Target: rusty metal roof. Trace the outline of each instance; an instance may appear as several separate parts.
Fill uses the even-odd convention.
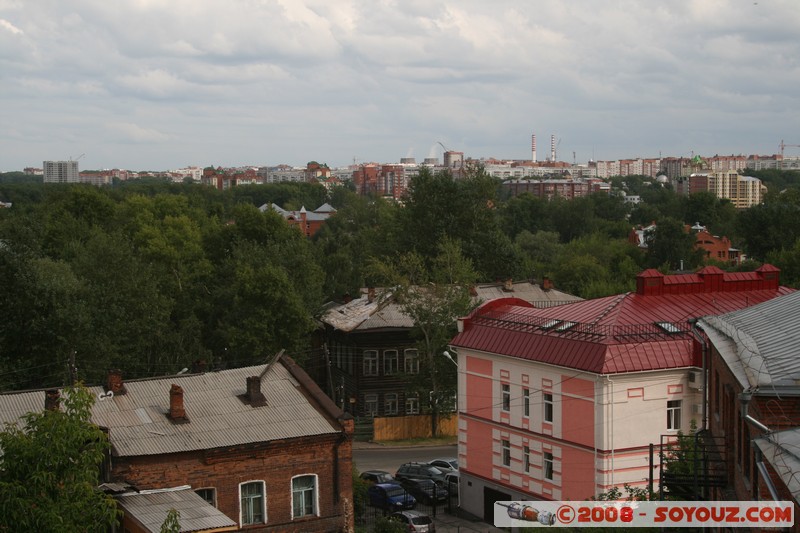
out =
[[[706,315],[734,311],[793,291],[789,288],[781,287],[777,290],[768,290],[648,296],[630,293],[565,304],[557,307],[541,308],[505,304],[503,300],[496,300],[478,308],[468,317],[462,320],[461,332],[450,342],[454,346],[509,356],[603,374],[695,366],[699,364],[690,333],[689,320]]]
[[[246,377],[261,375],[266,365],[199,374],[174,375],[162,378],[125,382],[126,394],[95,402],[91,419],[97,425],[108,428],[114,454],[118,456],[140,456],[210,449],[308,436],[338,433],[342,431],[309,402],[298,383],[282,361],[271,366],[261,380],[261,391],[266,397],[266,406],[254,407],[238,398],[246,393]],[[44,406],[44,391],[0,395],[0,422],[14,422],[26,413],[40,411]],[[175,423],[168,418],[171,384],[178,384],[184,391],[183,399],[188,423]],[[103,386],[89,388],[97,396],[104,392]]]

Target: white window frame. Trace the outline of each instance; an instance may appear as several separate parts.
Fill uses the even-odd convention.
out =
[[[363,397],[365,398],[364,405],[364,410],[365,416],[373,417],[378,415],[378,394],[374,393],[368,393]]]
[[[681,420],[682,400],[667,400],[667,430],[676,431],[681,430]]]
[[[396,393],[386,393],[384,396],[384,401],[385,415],[397,415],[399,407],[399,395]]]
[[[511,456],[510,439],[501,439],[502,457],[502,465],[508,467],[511,463]]]
[[[363,355],[363,376],[378,376],[378,350],[364,350]]]
[[[399,367],[398,368],[399,361],[398,350],[385,350],[383,354],[384,358],[384,375],[393,375],[398,373]]]
[[[524,472],[529,473],[531,464],[530,459],[530,450],[529,446],[525,445],[523,448],[523,452]]]
[[[404,349],[404,372],[408,374],[418,374],[420,365],[419,360],[419,353],[417,349]]]
[[[267,503],[266,486],[264,480],[248,480],[250,481],[243,482],[239,484],[239,522],[241,526],[250,525],[263,524],[267,523]],[[252,484],[260,484],[261,488],[260,494],[261,500],[261,507],[262,521],[245,521],[245,511],[242,497],[243,487]]]
[[[504,383],[501,384],[502,398],[502,410],[506,412],[510,411],[510,403],[511,399],[510,390],[510,384]]]
[[[315,474],[309,473],[295,476],[291,478],[290,486],[292,497],[291,511],[292,521],[296,518],[303,518],[311,516],[319,516],[318,489],[318,476]],[[302,491],[303,494],[310,490],[311,492],[311,504],[312,508],[310,513],[298,515],[295,512],[296,505],[295,501],[295,497]],[[311,478],[313,483],[311,488],[296,489],[295,485],[295,481],[301,478]]]
[[[553,396],[552,392],[543,392],[543,421],[549,423],[553,423],[554,413],[554,407]]]
[[[420,410],[419,403],[419,395],[407,395],[405,402],[405,411],[407,415],[415,414],[419,414]]]
[[[552,452],[545,451],[543,454],[543,478],[546,480],[553,480],[554,470],[554,460]]]

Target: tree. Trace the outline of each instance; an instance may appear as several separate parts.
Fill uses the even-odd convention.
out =
[[[107,435],[90,421],[91,409],[95,397],[85,388],[80,385],[64,389],[63,410],[46,410],[25,415],[20,421],[21,425],[8,424],[0,435],[0,531],[11,531],[2,524],[13,524],[16,531],[59,532],[67,531],[74,532],[108,530],[117,522],[119,513],[114,499],[98,489],[101,467],[110,446]]]
[[[412,334],[415,338],[424,363],[417,382],[411,384],[423,397],[428,394],[431,417],[431,434],[438,437],[438,419],[441,414],[449,412],[448,399],[453,397],[456,389],[455,378],[456,374],[452,365],[442,354],[455,332],[457,318],[466,314],[473,305],[468,289],[476,278],[471,261],[463,256],[459,242],[445,238],[439,245],[439,252],[429,270],[421,256],[414,253],[406,254],[391,262],[374,261],[369,265],[375,279],[386,281],[394,290],[393,296],[400,304],[401,310],[413,320]]]
[[[166,518],[160,529],[160,533],[181,533],[180,518],[180,512],[173,508],[169,510]]]
[[[693,268],[702,262],[703,251],[694,249],[695,240],[693,235],[686,231],[683,224],[677,219],[667,217],[659,220],[653,233],[646,236],[648,264],[655,269],[667,264],[669,269],[676,270],[683,268]]]

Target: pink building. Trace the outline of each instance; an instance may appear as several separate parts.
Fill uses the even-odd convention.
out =
[[[492,522],[494,500],[582,500],[626,484],[643,488],[649,482],[649,444],[659,444],[662,435],[673,436],[704,425],[702,351],[692,332],[691,319],[741,309],[792,291],[779,285],[779,270],[766,264],[754,272],[728,274],[713,266],[692,274],[666,276],[653,269],[638,274],[636,292],[539,309],[515,298],[491,301],[459,321],[459,332],[450,344],[458,353],[460,500],[463,509]],[[653,479],[658,480],[658,457],[656,453]]]

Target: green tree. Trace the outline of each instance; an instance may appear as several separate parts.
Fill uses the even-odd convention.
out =
[[[0,435],[0,530],[11,531],[1,525],[14,524],[14,531],[59,532],[84,532],[110,530],[119,518],[115,500],[98,489],[100,468],[109,449],[107,435],[90,421],[91,409],[95,397],[81,385],[63,390],[64,410],[49,410],[25,415],[20,421],[20,425],[8,424]]]
[[[684,224],[676,219],[667,217],[659,220],[653,233],[646,236],[647,248],[647,260],[650,267],[657,268],[667,264],[670,270],[686,269],[691,269],[702,263],[703,251],[694,249],[695,240],[693,235],[685,230]]]
[[[180,518],[180,512],[173,508],[169,510],[166,518],[160,529],[160,533],[181,533]]]
[[[432,436],[438,436],[438,420],[440,415],[451,412],[450,400],[454,397],[456,372],[452,365],[442,354],[455,332],[457,318],[466,314],[473,305],[468,289],[476,277],[471,261],[463,256],[459,242],[444,238],[430,271],[421,256],[412,252],[390,262],[373,261],[369,267],[375,279],[384,281],[393,288],[393,296],[400,304],[401,310],[414,321],[412,335],[418,340],[417,344],[424,363],[416,382],[410,385],[423,397],[428,396]]]

